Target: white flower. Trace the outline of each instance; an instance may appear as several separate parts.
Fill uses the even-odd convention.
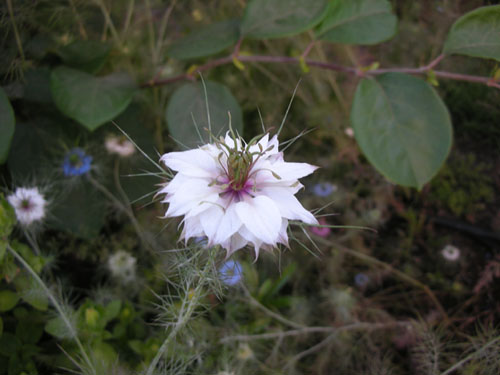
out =
[[[354,136],[354,132],[352,128],[350,127],[349,127],[344,130],[344,131],[347,136],[351,138],[355,137]]]
[[[20,187],[15,190],[15,192],[7,197],[8,202],[14,207],[17,219],[23,225],[28,226],[34,222],[42,220],[45,215],[45,207],[47,203],[36,187],[32,188],[26,188]]]
[[[114,277],[122,280],[126,282],[132,281],[135,277],[136,258],[131,255],[125,251],[120,250],[109,257],[108,262],[108,267]]]
[[[123,157],[127,157],[135,153],[135,148],[134,144],[124,137],[109,136],[105,141],[105,146],[107,150],[110,154],[117,154]]]
[[[453,262],[459,259],[460,255],[460,250],[456,247],[452,245],[448,244],[441,251],[442,256],[447,260]]]
[[[304,186],[297,180],[312,173],[317,167],[304,163],[290,163],[284,161],[282,152],[277,151],[279,144],[276,136],[269,140],[269,133],[262,136],[258,142],[255,138],[247,145],[241,138],[231,137],[227,133],[226,138],[193,150],[167,153],[160,160],[170,169],[177,172],[174,178],[161,189],[160,193],[166,193],[163,203],[170,203],[165,217],[184,216],[181,238],[187,241],[190,237],[206,236],[208,240],[207,246],[219,245],[227,250],[228,256],[248,244],[253,246],[257,258],[260,248],[270,250],[279,243],[288,246],[287,226],[289,220],[297,220],[310,224],[319,224],[314,216],[304,208],[294,195]]]

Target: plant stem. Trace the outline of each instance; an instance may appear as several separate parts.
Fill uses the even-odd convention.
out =
[[[133,211],[131,207],[122,202],[111,193],[106,187],[101,184],[96,180],[89,175],[88,178],[92,185],[101,192],[114,203],[116,207],[122,211],[130,220],[137,234],[143,243],[155,251],[156,249],[155,245],[145,237],[139,224],[133,213]]]
[[[497,342],[500,341],[500,337],[491,340],[479,349],[476,351],[468,355],[468,356],[456,363],[445,371],[440,374],[441,375],[445,375],[449,374],[463,366],[464,364],[472,359],[480,352],[491,346]]]
[[[334,243],[334,248],[338,249],[355,257],[384,268],[389,271],[400,279],[409,283],[410,284],[422,289],[428,296],[432,301],[443,317],[446,325],[447,326],[451,324],[450,320],[446,312],[435,295],[429,287],[423,283],[415,279],[396,269],[390,265],[377,259],[356,251],[348,248],[337,243]]]
[[[489,77],[468,75],[444,71],[434,71],[435,75],[442,78],[454,80],[485,84],[491,87],[500,88],[499,82]],[[368,71],[362,74],[365,76],[374,76],[386,73],[396,72],[417,75],[424,75],[441,61],[445,57],[441,55],[426,66],[418,68],[399,68],[377,69]],[[284,56],[273,56],[263,55],[241,56],[237,58],[242,62],[258,62],[288,64],[300,64],[300,58]],[[360,76],[360,70],[354,67],[345,66],[333,63],[307,59],[305,59],[305,63],[309,66]],[[144,88],[160,86],[183,80],[193,79],[195,75],[186,73],[163,79],[153,79],[142,84],[141,87]],[[218,66],[232,64],[232,56],[229,56],[213,60],[197,68],[196,73],[209,70]]]
[[[77,333],[74,328],[66,314],[64,310],[55,297],[49,289],[38,275],[24,259],[18,254],[16,250],[11,247],[10,244],[7,244],[7,248],[11,253],[24,267],[31,275],[37,282],[42,288],[56,309],[59,315],[70,332],[73,339],[81,352],[84,359],[87,364],[92,371],[93,374],[96,374],[96,371],[80,340],[79,339]]]
[[[19,53],[23,62],[25,61],[25,57],[24,53],[20,36],[17,27],[14,16],[13,8],[12,4],[12,0],[7,0],[7,4],[9,15],[10,16],[17,45]]]
[[[222,343],[226,343],[234,341],[249,341],[265,339],[271,339],[304,335],[306,334],[319,333],[336,334],[342,332],[357,330],[367,330],[386,329],[401,326],[407,326],[411,323],[407,322],[374,323],[362,322],[359,322],[338,327],[320,327],[322,326],[314,327],[303,327],[303,328],[285,331],[250,335],[239,335],[223,337],[220,341]]]
[[[150,364],[145,375],[152,375],[158,364],[162,356],[166,353],[171,340],[175,338],[181,329],[185,327],[185,326],[191,318],[201,298],[204,285],[205,277],[210,267],[211,262],[207,261],[197,285],[192,293],[187,293],[183,300],[180,313],[177,321],[157,352]]]

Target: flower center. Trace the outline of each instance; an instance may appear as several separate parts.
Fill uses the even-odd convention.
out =
[[[69,156],[69,161],[71,165],[72,166],[76,168],[77,168],[81,167],[83,163],[81,158],[80,156],[76,154],[73,154]]]
[[[252,155],[246,150],[241,151],[234,149],[232,149],[228,157],[227,166],[227,170],[229,182],[229,186],[232,190],[237,192],[245,188],[249,173],[252,166]]]
[[[21,202],[21,209],[22,209],[26,211],[30,210],[32,208],[31,201],[28,199],[23,199]]]

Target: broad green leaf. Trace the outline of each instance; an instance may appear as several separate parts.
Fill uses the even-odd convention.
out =
[[[243,18],[241,28],[241,33],[243,37],[258,38],[275,38],[295,35],[312,28],[318,24],[323,18],[328,7],[328,0],[250,0],[247,5]]]
[[[15,119],[14,112],[10,103],[3,89],[0,86],[0,135],[1,133],[0,142],[0,164],[3,164],[6,160],[9,152],[11,141],[13,137],[15,128]]]
[[[81,180],[77,184],[73,184],[54,204],[52,211],[50,226],[55,229],[63,230],[73,234],[79,238],[88,239],[94,238],[98,235],[101,228],[104,225],[106,213],[104,197],[88,182]]]
[[[9,236],[16,222],[16,218],[14,209],[8,202],[4,197],[3,194],[0,194],[0,239],[5,237],[5,238]],[[0,261],[2,258],[0,256]],[[0,254],[2,254],[1,250]]]
[[[194,31],[188,35],[171,45],[167,53],[170,57],[181,60],[197,58],[212,55],[222,51],[227,48],[235,44],[239,38],[239,21],[233,20],[212,24]]]
[[[114,300],[109,303],[108,303],[104,309],[104,314],[103,318],[106,322],[106,323],[114,319],[119,315],[121,308],[121,301],[119,300]]]
[[[452,141],[452,130],[450,116],[446,107],[433,88],[424,81],[408,75],[397,73],[387,73],[374,78],[363,79],[356,90],[351,112],[351,121],[357,142],[367,158],[376,169],[391,181],[401,185],[415,187],[419,189],[437,173],[449,153]]]
[[[14,278],[14,283],[17,291],[23,300],[38,310],[42,311],[46,311],[48,307],[48,298],[45,292],[41,286],[31,277],[27,275],[22,275]]]
[[[0,291],[0,312],[3,312],[11,310],[16,305],[19,300],[19,296],[14,292],[7,290],[2,290],[4,291]]]
[[[51,90],[54,101],[58,108],[67,116],[74,119],[91,131],[111,120],[124,111],[131,101],[135,90],[135,86],[128,74],[116,73],[103,77],[95,77],[87,73],[65,67],[58,67],[51,73]]]
[[[16,351],[20,349],[22,345],[21,341],[14,335],[8,332],[4,332],[2,336],[0,338],[0,354],[1,354],[8,357],[13,356],[16,352]]]
[[[45,331],[53,336],[58,338],[61,339],[70,338],[72,337],[72,333],[68,328],[68,327],[64,321],[61,317],[57,317],[48,321],[45,326]]]
[[[444,48],[444,52],[448,54],[458,54],[483,58],[491,58],[500,61],[500,5],[487,6],[476,9],[466,14],[457,20],[453,25],[448,35]]]
[[[209,129],[208,116],[206,106],[206,100],[204,90],[202,83],[187,83],[174,92],[168,104],[166,112],[166,119],[170,133],[174,139],[189,147],[194,147],[198,145],[208,143],[210,139],[208,133],[205,129]],[[227,87],[218,83],[206,81],[206,85],[209,108],[209,112],[211,127],[211,131],[214,136],[223,135],[228,129],[229,119],[228,112],[230,112],[233,129],[242,135],[243,127],[242,113],[238,103]]]
[[[29,70],[25,74],[25,83],[23,93],[23,98],[27,100],[36,102],[45,103],[52,103],[52,97],[50,89],[50,69],[46,68],[38,68]]]
[[[107,44],[96,41],[78,40],[59,49],[57,52],[66,65],[79,70],[82,70],[89,73],[94,73],[98,72],[105,62],[111,50],[111,46]]]
[[[335,43],[369,45],[379,43],[389,39],[395,35],[397,31],[397,18],[392,12],[391,5],[388,0],[339,0],[331,2],[326,16],[316,31],[316,35],[318,39],[324,40]]]

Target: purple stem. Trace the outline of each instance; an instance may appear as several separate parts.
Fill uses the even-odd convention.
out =
[[[396,72],[417,75],[425,74],[439,63],[446,55],[441,55],[427,65],[419,68],[392,68],[371,70],[366,72],[361,72],[358,68],[344,66],[333,63],[304,59],[307,65],[329,70],[348,73],[359,76],[374,76],[391,72]],[[489,77],[468,75],[464,74],[442,71],[434,71],[436,76],[447,79],[485,84],[500,89],[500,83]],[[239,55],[238,60],[242,62],[261,62],[268,63],[299,64],[301,59],[295,57],[259,55],[243,56]],[[194,78],[193,74],[185,74],[179,75],[163,79],[154,79],[139,85],[143,88],[159,86],[168,84],[182,80]],[[233,62],[233,55],[211,61],[197,68],[195,72],[203,72],[219,66],[229,64]]]

